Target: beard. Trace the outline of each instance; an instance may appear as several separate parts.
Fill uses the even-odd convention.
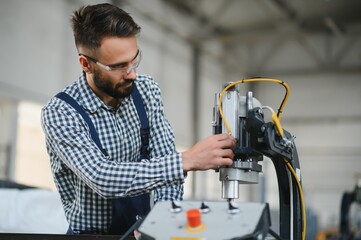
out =
[[[95,85],[99,90],[108,95],[114,98],[118,99],[122,99],[128,97],[131,93],[133,89],[133,84],[134,79],[125,79],[124,77],[124,82],[122,83],[112,84],[112,81],[104,77],[103,76],[101,72],[97,70],[94,70],[93,75],[93,80]]]

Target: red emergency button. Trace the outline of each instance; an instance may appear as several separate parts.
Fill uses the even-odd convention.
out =
[[[188,226],[192,228],[196,228],[200,226],[202,224],[201,217],[201,213],[199,209],[191,209],[186,212],[187,218]]]
[[[197,234],[202,232],[206,229],[206,225],[202,223],[201,216],[201,211],[198,209],[191,209],[187,211],[186,212],[187,222],[187,226],[185,227],[185,231],[191,234]]]

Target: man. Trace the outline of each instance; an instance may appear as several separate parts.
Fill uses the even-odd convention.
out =
[[[50,158],[53,175],[70,226],[67,233],[108,234],[123,234],[135,220],[135,215],[145,215],[150,209],[138,210],[149,203],[149,192],[154,192],[154,202],[166,200],[182,200],[184,173],[188,171],[214,169],[220,166],[228,166],[232,164],[234,139],[226,134],[211,136],[199,142],[185,152],[180,153],[176,151],[172,129],[164,115],[160,90],[156,82],[149,76],[136,73],[142,54],[137,44],[136,36],[140,32],[140,28],[126,12],[110,4],[99,4],[81,8],[72,15],[72,25],[82,73],[77,81],[62,91],[78,103],[81,109],[71,105],[69,101],[60,97],[53,98],[42,110],[42,124],[46,137],[46,145]],[[140,132],[144,118],[137,109],[143,107],[149,126],[149,133],[144,140]],[[135,92],[139,93],[142,104],[137,103],[137,98]],[[86,121],[87,115],[91,121]],[[81,110],[87,113],[82,115]]]

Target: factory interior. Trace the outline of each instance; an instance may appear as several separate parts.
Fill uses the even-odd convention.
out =
[[[276,238],[285,227],[280,222],[280,181],[296,185],[291,197],[299,209],[290,209],[292,217],[298,215],[302,218],[302,239],[315,240],[361,239],[361,10],[361,1],[357,0],[115,0],[111,1],[85,0],[0,0],[0,50],[1,54],[0,103],[0,239],[73,239],[64,237],[69,226],[53,178],[40,119],[41,109],[53,96],[78,79],[81,70],[70,24],[70,15],[81,6],[106,2],[118,6],[130,14],[142,30],[137,37],[139,47],[142,51],[142,60],[136,72],[151,75],[160,87],[166,116],[173,129],[177,151],[182,152],[208,136],[215,134],[217,101],[226,85],[233,82],[240,95],[245,96],[250,92],[262,105],[282,113],[282,118],[278,118],[292,146],[292,159],[298,158],[299,165],[295,168],[297,177],[288,172],[288,179],[281,178],[275,169],[273,153],[266,152],[257,164],[263,169],[256,174],[257,182],[236,182],[238,189],[236,204],[266,203],[269,210],[270,227],[275,233],[264,237],[235,239],[301,239],[296,237]],[[222,197],[222,184],[219,171],[189,171],[184,183],[184,201],[218,203],[227,202]],[[209,227],[193,238],[162,238],[167,239],[213,239]],[[271,114],[264,109],[264,121],[273,124]],[[173,235],[171,226],[164,224],[164,231]],[[227,222],[223,222],[218,228],[225,233]],[[285,83],[289,87],[287,103],[285,100]],[[298,228],[294,222],[287,226],[292,230]],[[300,194],[303,200],[295,201]],[[208,215],[216,214],[216,209]]]

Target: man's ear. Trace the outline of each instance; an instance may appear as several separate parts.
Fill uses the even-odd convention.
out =
[[[92,71],[91,65],[90,64],[87,58],[81,55],[79,55],[79,62],[84,72],[89,73],[93,72]]]

